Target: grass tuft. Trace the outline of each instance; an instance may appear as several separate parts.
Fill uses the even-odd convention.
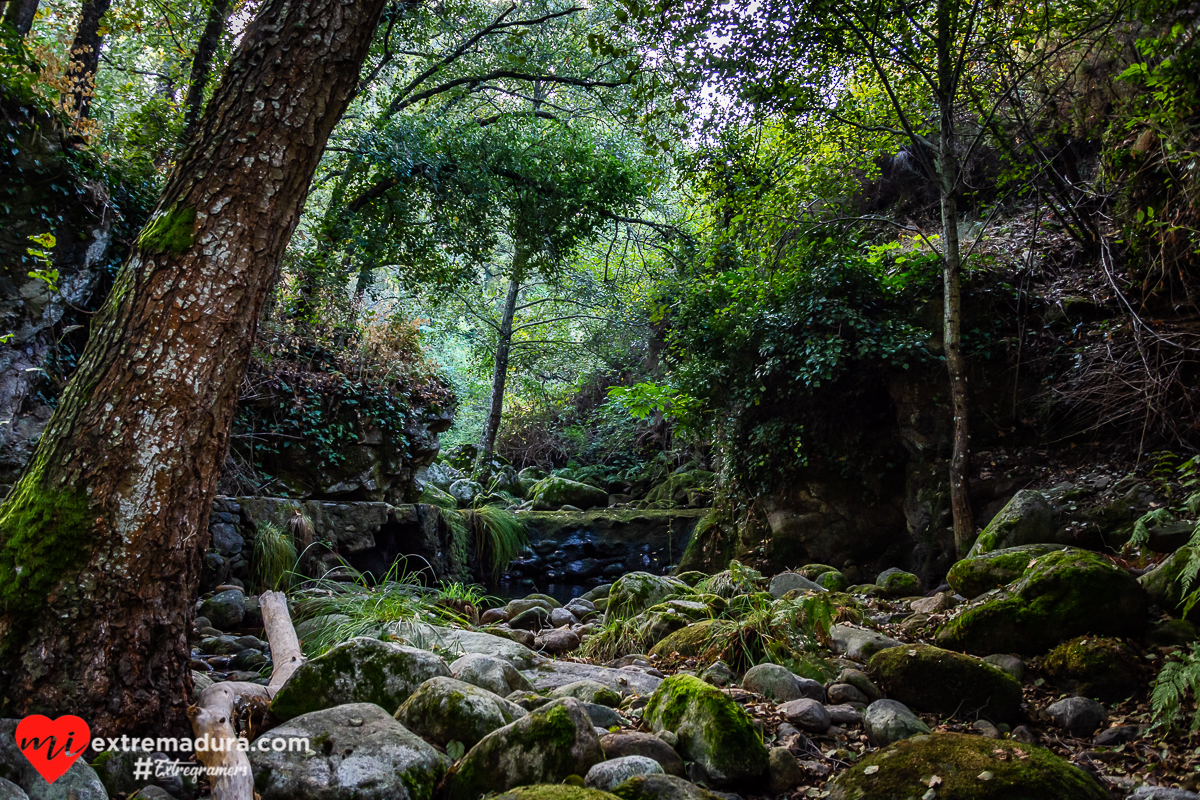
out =
[[[259,586],[265,589],[277,590],[288,586],[294,574],[297,562],[297,551],[295,539],[288,531],[273,522],[268,521],[257,524],[254,538],[252,555],[254,572]]]

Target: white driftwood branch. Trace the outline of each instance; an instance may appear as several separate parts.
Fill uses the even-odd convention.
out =
[[[207,741],[207,750],[196,749],[196,757],[209,771],[213,800],[254,800],[253,782],[248,755],[238,747],[239,736],[233,724],[235,707],[240,701],[257,698],[268,702],[304,660],[283,593],[270,591],[263,594],[259,599],[273,663],[273,672],[268,686],[246,682],[227,682],[217,683],[203,690],[196,704],[187,709],[196,741]]]

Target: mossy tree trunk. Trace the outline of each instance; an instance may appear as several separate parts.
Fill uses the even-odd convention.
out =
[[[312,176],[331,130],[352,95],[385,0],[268,0],[246,33],[192,140],[96,318],[88,345],[28,468],[0,508],[0,716],[77,714],[89,722],[95,735],[185,733],[190,681],[187,640],[205,547],[209,506],[226,452],[239,385],[254,340],[259,313],[305,201]]]

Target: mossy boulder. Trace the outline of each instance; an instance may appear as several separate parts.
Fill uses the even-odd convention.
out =
[[[891,697],[918,711],[947,715],[960,714],[973,719],[977,716],[1004,722],[1017,722],[1021,714],[1022,691],[1019,682],[1006,673],[980,659],[927,645],[919,644],[892,648],[877,653],[870,660],[870,677]]]
[[[552,691],[550,697],[555,698],[571,697],[585,703],[591,703],[613,708],[617,708],[623,699],[620,693],[606,685],[594,680],[586,679],[572,682],[558,687]]]
[[[456,501],[459,506],[466,507],[470,507],[474,500],[484,494],[484,487],[474,480],[463,478],[456,481],[450,485],[448,492]]]
[[[644,775],[631,778],[613,790],[613,794],[624,800],[718,800],[726,795],[717,795],[680,777],[669,775]]]
[[[967,605],[961,613],[942,627],[937,636],[938,646],[980,655],[999,653],[1041,654],[1062,642],[1084,634],[1137,638],[1145,628],[1148,605],[1147,594],[1129,573],[1098,554],[1087,551],[1069,549],[1041,556],[1021,579],[999,592],[988,594]]]
[[[1099,637],[1078,637],[1058,646],[1045,657],[1042,663],[1042,670],[1047,677],[1064,688],[1079,695],[1109,701],[1125,699],[1147,685],[1141,661],[1131,647],[1118,639]]]
[[[1054,542],[1058,527],[1058,510],[1045,495],[1037,490],[1019,490],[981,533],[967,555],[972,556],[1027,544]]]
[[[1008,585],[1022,577],[1036,560],[1047,553],[1064,550],[1067,546],[1042,543],[1006,548],[960,560],[951,567],[947,576],[947,582],[956,593],[968,598],[974,598],[988,591]]]
[[[828,591],[833,592],[845,592],[849,586],[849,582],[840,571],[831,570],[822,573],[815,578],[814,582]]]
[[[714,594],[726,599],[732,598],[739,595],[753,593],[769,589],[769,582],[761,573],[734,560],[730,562],[728,569],[716,573],[710,576],[696,587],[698,592]]]
[[[676,652],[685,657],[698,657],[707,652],[715,643],[722,642],[734,627],[732,623],[723,620],[709,619],[690,625],[671,634],[657,643],[651,650],[650,655],[657,657],[668,656]]]
[[[435,789],[449,765],[449,759],[373,704],[357,702],[299,716],[269,731],[263,738],[294,737],[308,740],[311,752],[282,752],[254,747],[249,754],[256,793],[264,800],[340,800],[351,797],[360,800],[432,800]]]
[[[663,681],[651,697],[643,713],[643,722],[652,732],[671,731],[678,737],[677,751],[686,759],[700,765],[714,787],[736,786],[743,791],[759,785],[766,777],[769,766],[768,754],[751,720],[742,708],[718,688],[690,675],[676,675]]]
[[[1184,618],[1193,623],[1200,623],[1200,604],[1193,608],[1190,614],[1184,615],[1182,604],[1183,594],[1180,579],[1183,570],[1194,551],[1193,547],[1186,546],[1181,548],[1153,569],[1149,570],[1139,578],[1139,582],[1146,591],[1152,602],[1165,612],[1174,616]]]
[[[323,655],[302,664],[281,688],[269,706],[274,717],[285,721],[306,713],[350,703],[373,703],[392,713],[425,681],[434,677],[451,677],[450,669],[442,659],[431,652],[366,637],[359,637],[336,646]]]
[[[693,593],[691,588],[676,578],[665,576],[659,576],[644,572],[633,572],[625,575],[613,584],[609,594],[605,615],[605,621],[635,617],[650,608],[668,599],[679,596],[688,596]]]
[[[687,505],[688,498],[687,494],[689,490],[711,488],[715,480],[715,473],[703,470],[695,469],[679,473],[672,474],[660,484],[649,491],[646,496],[646,501],[650,503],[665,503],[673,505]]]
[[[617,800],[616,796],[607,792],[575,785],[561,784],[544,784],[514,788],[497,796],[494,800]]]
[[[446,775],[443,797],[447,800],[476,800],[485,795],[531,784],[560,783],[570,775],[583,776],[595,764],[605,759],[591,721],[580,702],[572,698],[565,698],[548,703],[509,725],[493,732],[477,743]]]
[[[396,719],[423,738],[441,746],[457,740],[469,749],[488,734],[526,715],[526,710],[486,690],[452,678],[436,677],[425,682],[402,704],[396,714]]]
[[[828,786],[830,800],[918,800],[935,797],[939,800],[1047,800],[1054,798],[1077,800],[1111,800],[1108,792],[1091,776],[1045,749],[1009,740],[998,740],[958,733],[938,733],[916,736],[895,743],[863,759]],[[933,775],[942,779],[931,795],[929,783]]]
[[[587,484],[561,477],[552,476],[543,479],[529,488],[528,499],[532,502],[534,510],[557,510],[566,504],[584,510],[596,507],[607,507],[608,493],[604,490]]]
[[[887,597],[895,598],[916,596],[921,594],[923,590],[920,578],[914,574],[894,568],[883,571],[878,577],[875,583]]]
[[[417,501],[419,503],[436,506],[448,510],[454,510],[458,508],[458,500],[452,495],[430,482],[425,484]]]

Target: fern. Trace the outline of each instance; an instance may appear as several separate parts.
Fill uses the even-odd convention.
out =
[[[1173,513],[1166,507],[1154,509],[1141,516],[1134,524],[1132,536],[1129,544],[1133,547],[1141,547],[1147,545],[1150,539],[1149,527],[1165,525],[1174,522],[1176,519]]]
[[[1174,726],[1183,712],[1183,706],[1189,694],[1194,699],[1200,696],[1200,643],[1192,644],[1192,650],[1180,660],[1165,663],[1155,680],[1151,698],[1151,703],[1155,720],[1169,730]],[[1193,714],[1191,725],[1193,731],[1200,730],[1200,714]]]
[[[1200,522],[1194,529],[1185,548],[1188,552],[1188,559],[1179,575],[1179,580],[1184,596],[1182,603],[1185,618],[1200,601],[1200,586],[1192,587],[1200,573]]]

